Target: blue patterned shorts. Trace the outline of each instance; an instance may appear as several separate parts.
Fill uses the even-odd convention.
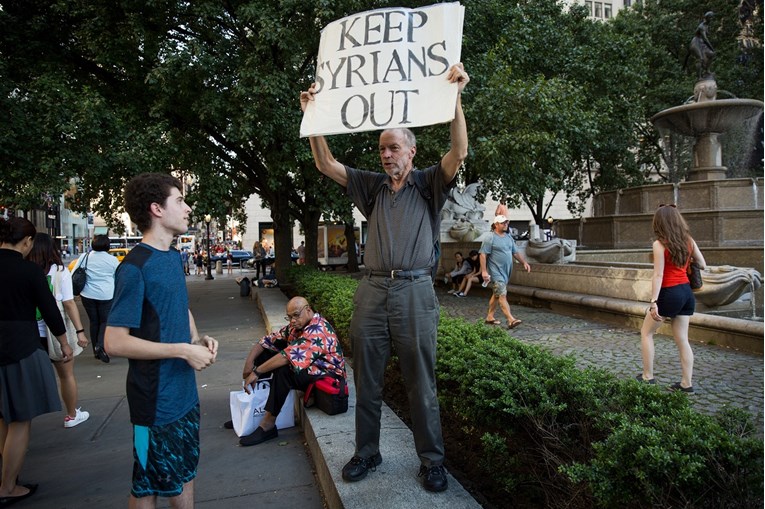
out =
[[[134,462],[131,494],[137,498],[149,496],[176,497],[182,493],[184,484],[195,478],[199,457],[199,434],[200,412],[198,404],[182,418],[170,424],[149,427],[134,425],[134,444],[133,448]]]

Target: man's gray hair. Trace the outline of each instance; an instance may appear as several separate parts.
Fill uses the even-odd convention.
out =
[[[406,128],[399,128],[402,133],[406,139],[410,147],[416,147],[416,137],[415,135],[410,129]]]
[[[414,133],[410,129],[406,128],[391,128],[386,130],[382,132],[389,131],[398,131],[403,135],[405,139],[407,144],[411,147],[416,147],[416,137]]]

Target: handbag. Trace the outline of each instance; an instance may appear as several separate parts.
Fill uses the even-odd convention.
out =
[[[346,412],[348,408],[348,399],[349,395],[348,388],[345,378],[338,379],[331,377],[323,377],[307,387],[304,396],[304,406],[310,409],[309,398],[312,393],[314,394],[314,405],[330,416]]]
[[[79,267],[74,271],[72,275],[72,279],[73,295],[78,296],[84,288],[87,282],[87,275],[86,271],[87,267],[87,259],[90,253],[87,253]]]
[[[254,432],[265,413],[265,406],[270,390],[270,379],[256,381],[249,394],[245,390],[230,391],[230,405],[232,422],[235,433],[240,437],[248,435]],[[294,390],[290,392],[276,419],[276,428],[281,430],[294,426]]]
[[[56,298],[56,302],[65,324],[67,341],[73,353],[73,357],[79,355],[83,350],[78,343],[76,328],[69,317],[64,310],[62,301],[59,300],[61,280],[61,271],[56,270],[53,280],[53,293]],[[46,325],[49,359],[56,361],[61,361],[63,357],[60,344],[58,340]]]
[[[703,286],[703,281],[701,273],[701,269],[699,265],[695,262],[692,259],[688,266],[687,271],[691,289],[695,291],[701,289]]]

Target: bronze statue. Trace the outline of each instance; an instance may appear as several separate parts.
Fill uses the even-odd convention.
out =
[[[692,39],[689,46],[689,52],[686,58],[686,65],[689,56],[692,54],[697,59],[697,77],[700,79],[711,77],[710,67],[711,63],[715,56],[715,52],[707,36],[709,29],[709,24],[715,13],[709,11],[704,16],[703,20],[698,26]]]

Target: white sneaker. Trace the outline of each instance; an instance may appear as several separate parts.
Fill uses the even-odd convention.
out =
[[[76,426],[81,423],[86,421],[89,417],[89,412],[85,411],[81,411],[80,408],[76,408],[76,413],[74,417],[66,416],[64,422],[64,428],[70,428]]]
[[[454,290],[450,290],[446,293],[451,294],[453,294],[458,293]]]
[[[464,298],[465,296],[463,292],[458,292],[454,294],[453,295],[457,297]]]

